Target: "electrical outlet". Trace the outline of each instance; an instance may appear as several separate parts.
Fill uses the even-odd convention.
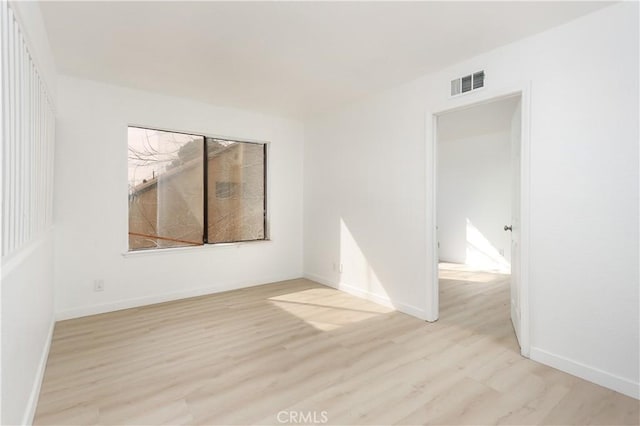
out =
[[[342,273],[343,271],[343,265],[344,264],[340,263],[339,268],[339,272]]]
[[[337,263],[333,262],[332,267],[333,271],[335,272],[337,269],[336,264]]]
[[[94,292],[99,292],[104,291],[104,280],[94,280]]]

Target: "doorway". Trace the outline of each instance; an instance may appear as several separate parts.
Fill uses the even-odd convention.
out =
[[[432,159],[434,168],[433,185],[433,257],[432,320],[442,315],[456,315],[454,304],[464,304],[466,309],[478,309],[477,321],[483,321],[482,314],[487,312],[486,320],[495,322],[499,329],[515,335],[521,353],[527,357],[529,352],[528,313],[527,304],[526,277],[521,271],[527,262],[523,255],[523,232],[527,226],[527,209],[522,220],[523,205],[528,198],[528,190],[525,185],[528,181],[528,160],[528,116],[528,97],[522,90],[509,93],[432,114]]]

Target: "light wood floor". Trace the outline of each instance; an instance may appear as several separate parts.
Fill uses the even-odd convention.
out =
[[[505,276],[452,270],[441,273],[441,320],[430,324],[303,279],[61,322],[57,323],[36,415],[35,424],[278,424],[279,411],[314,413],[320,422],[324,410],[329,424],[603,424],[639,424],[638,401],[520,357],[508,314],[508,286]]]

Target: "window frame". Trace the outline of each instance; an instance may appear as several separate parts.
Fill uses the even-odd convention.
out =
[[[127,143],[125,152],[128,166],[128,151],[129,147],[128,136],[128,129],[131,128],[189,135],[203,138],[203,231],[202,239],[203,243],[199,245],[168,247],[163,248],[157,247],[131,250],[129,246],[129,206],[127,202],[126,217],[125,248],[123,252],[124,256],[181,251],[188,251],[215,247],[234,246],[241,244],[267,242],[271,242],[269,201],[270,193],[269,177],[270,171],[270,141],[215,135],[197,131],[174,130],[158,126],[131,124],[126,125],[125,130],[127,135],[125,139]],[[208,242],[208,235],[208,160],[207,141],[212,139],[223,140],[232,142],[262,145],[263,149],[263,223],[264,237],[260,239],[241,240],[224,242]],[[128,173],[125,187],[128,192]]]

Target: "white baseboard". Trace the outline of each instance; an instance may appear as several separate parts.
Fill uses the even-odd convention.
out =
[[[32,425],[35,415],[46,366],[51,345],[55,323],[55,319],[52,317],[47,337],[45,342],[36,374],[32,387],[32,388],[22,421],[22,425]]]
[[[605,387],[616,391],[636,399],[640,399],[640,384],[629,380],[577,362],[548,352],[541,349],[532,347],[530,357],[533,360]],[[426,312],[414,306],[393,301],[387,297],[376,294],[345,283],[337,283],[331,280],[312,273],[305,273],[304,277],[308,279],[365,299],[397,310],[424,320]]]
[[[426,315],[426,311],[425,310],[412,305],[400,302],[394,301],[389,298],[349,284],[343,283],[337,283],[324,277],[311,273],[305,273],[304,277],[308,279],[319,283],[345,292],[357,297],[365,299],[381,305],[395,309],[399,311],[418,318],[425,321]]]
[[[65,310],[56,312],[56,320],[59,321],[116,311],[149,305],[200,296],[218,293],[271,283],[301,278],[299,275],[294,277],[289,276],[285,277],[276,277],[266,280],[255,281],[236,283],[230,285],[211,287],[205,287],[144,297],[134,298],[101,304]]]
[[[629,396],[636,399],[640,399],[640,384],[627,379],[601,370],[549,352],[535,347],[531,347],[530,359],[552,367],[578,377]]]
[[[159,303],[255,286],[273,282],[286,281],[300,277],[278,277],[258,282],[252,282],[238,283],[223,287],[209,287],[125,300],[63,311],[56,313],[56,320],[63,320],[109,312]],[[533,360],[637,399],[640,399],[640,384],[624,378],[543,350],[532,346],[530,356]],[[338,283],[324,277],[311,273],[303,273],[305,278],[396,310],[418,318],[422,320],[426,319],[426,311],[410,304],[394,301],[385,296],[379,295],[346,283]],[[55,323],[52,321],[47,341],[44,347],[36,377],[23,420],[23,424],[31,424],[34,417],[47,360]]]

